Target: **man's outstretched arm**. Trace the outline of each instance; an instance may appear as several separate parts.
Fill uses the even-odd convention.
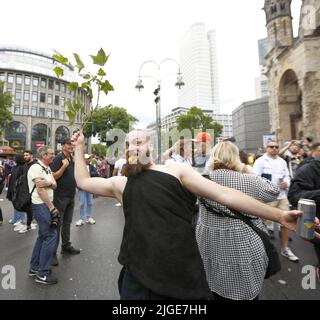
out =
[[[86,165],[84,158],[84,154],[83,145],[84,138],[83,133],[79,131],[73,135],[72,139],[72,143],[75,148],[75,179],[78,187],[83,190],[97,195],[116,198],[122,202],[122,193],[126,184],[127,178],[120,176],[109,178],[108,179],[95,177],[96,178],[91,178]]]

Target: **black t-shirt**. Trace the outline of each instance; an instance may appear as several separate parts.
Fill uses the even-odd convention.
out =
[[[69,159],[69,164],[62,175],[57,181],[57,188],[54,192],[54,196],[65,197],[74,197],[76,190],[76,182],[74,176],[74,162],[72,158],[71,157],[71,162]],[[62,166],[62,161],[63,159],[67,159],[65,155],[61,152],[60,152],[55,158],[53,162],[50,166],[50,167],[53,173],[59,170]]]

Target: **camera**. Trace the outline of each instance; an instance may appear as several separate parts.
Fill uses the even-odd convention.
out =
[[[53,228],[57,228],[59,226],[60,222],[60,212],[55,208],[50,211],[51,217],[51,222],[50,227]]]

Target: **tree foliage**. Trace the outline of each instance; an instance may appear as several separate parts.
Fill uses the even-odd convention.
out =
[[[111,105],[109,105],[103,108],[95,109],[92,113],[90,120],[90,123],[94,124],[94,126],[86,126],[84,131],[84,135],[88,137],[95,134],[95,130],[99,138],[100,142],[106,142],[106,135],[108,130],[115,129],[120,129],[125,132],[129,132],[129,124],[133,122],[139,121],[133,116],[128,113],[125,108],[118,107]]]
[[[92,154],[99,156],[103,156],[105,157],[107,153],[107,146],[100,144],[92,144]]]
[[[200,108],[196,107],[192,107],[186,115],[181,115],[177,120],[178,130],[181,131],[184,129],[188,129],[191,130],[192,134],[192,138],[194,138],[195,132],[197,130],[205,131],[209,129],[213,129],[214,131],[214,136],[217,137],[222,133],[223,126],[220,124],[214,121],[211,116],[206,116]]]
[[[12,105],[13,101],[11,96],[9,92],[4,92],[4,82],[0,80],[0,135],[1,135],[3,131],[13,119],[12,113],[11,113],[10,109]]]
[[[71,67],[77,69],[79,77],[84,80],[80,82],[72,82],[68,84],[68,90],[73,91],[82,90],[86,93],[91,102],[94,97],[93,93],[95,86],[97,89],[97,101],[95,109],[91,106],[90,111],[87,111],[78,95],[74,101],[69,100],[66,102],[68,109],[66,113],[70,121],[69,125],[73,125],[78,114],[83,121],[80,126],[84,129],[91,118],[91,114],[93,110],[98,108],[99,104],[100,93],[103,92],[106,96],[109,91],[113,91],[114,88],[106,78],[106,71],[103,69],[110,56],[105,54],[104,50],[101,48],[96,55],[89,55],[92,59],[93,64],[99,66],[99,69],[94,73],[85,70],[85,66],[79,54],[75,53],[73,54],[76,65],[71,65],[68,58],[59,53],[54,54],[53,58],[63,66],[58,65],[53,69],[58,78],[64,76],[64,70],[62,66]]]

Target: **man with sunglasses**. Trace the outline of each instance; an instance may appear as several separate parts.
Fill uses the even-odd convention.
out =
[[[266,148],[266,153],[255,161],[253,168],[255,174],[259,176],[263,177],[269,180],[274,184],[279,186],[280,192],[277,200],[270,203],[269,204],[274,207],[284,210],[288,210],[289,204],[287,198],[287,192],[290,185],[290,177],[288,169],[287,164],[278,154],[279,150],[279,146],[277,142],[273,141],[269,141]],[[294,262],[298,262],[299,258],[294,254],[288,246],[289,238],[289,230],[283,227],[280,227],[281,244],[282,248],[281,251],[281,255]]]

